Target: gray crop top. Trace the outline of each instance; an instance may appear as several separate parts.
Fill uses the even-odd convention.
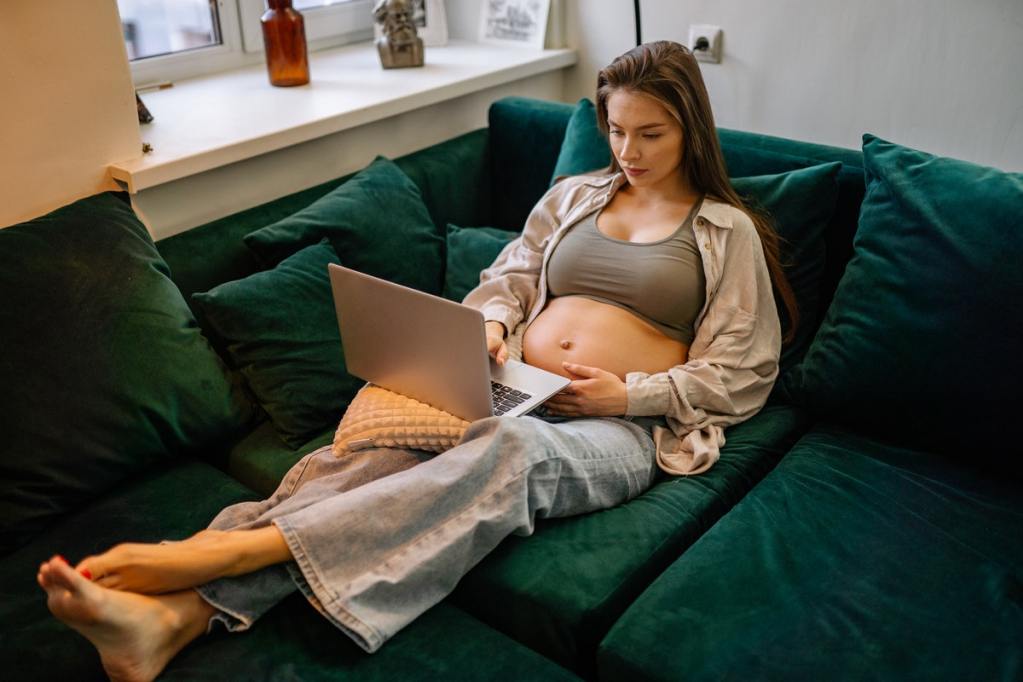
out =
[[[626,309],[658,329],[669,337],[689,345],[693,341],[695,319],[704,305],[706,281],[702,261],[692,227],[694,217],[702,203],[701,199],[673,235],[661,240],[644,243],[629,242],[606,236],[597,228],[597,212],[586,217],[564,236],[550,256],[547,272],[548,287],[552,296],[579,295]]]

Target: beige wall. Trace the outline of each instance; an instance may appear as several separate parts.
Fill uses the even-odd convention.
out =
[[[724,62],[702,65],[717,122],[721,126],[859,149],[862,134],[867,131],[901,144],[1012,171],[1023,169],[1023,0],[855,0],[642,0],[643,39],[687,41],[689,24],[718,24],[724,31]],[[566,77],[566,100],[592,95],[597,70],[635,43],[631,3],[606,0],[566,0],[567,44],[580,50],[580,62]]]
[[[107,163],[142,153],[132,86],[114,0],[4,0],[0,25],[0,164],[0,226],[7,226],[45,213],[55,208],[100,191],[117,188],[106,172]]]

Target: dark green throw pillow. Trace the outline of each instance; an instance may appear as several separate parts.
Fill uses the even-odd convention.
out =
[[[820,304],[820,291],[826,260],[824,232],[835,208],[838,192],[837,178],[841,163],[830,163],[783,173],[732,179],[733,186],[744,200],[766,212],[781,240],[780,246],[781,258],[787,278],[794,292],[800,316],[799,325],[792,340],[783,347],[780,365],[784,372],[803,357],[816,331]],[[789,330],[789,317],[780,297],[775,297],[784,332]]]
[[[803,362],[784,381],[789,394],[821,416],[851,424],[901,442],[962,457],[1004,456],[1014,440],[1010,423],[1017,417],[1023,362],[1023,176],[916,151],[866,135],[863,146],[866,188],[851,259],[823,322]]]
[[[519,233],[490,227],[464,228],[449,224],[447,228],[447,253],[445,279],[443,297],[461,302],[468,293],[478,285],[480,272],[491,265],[505,246],[519,235]]]
[[[569,120],[556,164],[551,179],[552,186],[556,179],[563,176],[584,174],[605,169],[611,162],[611,153],[607,140],[597,126],[595,106],[589,99],[583,98],[577,104]]]
[[[50,522],[101,495],[126,478],[150,468],[155,462],[227,448],[255,418],[256,409],[207,343],[146,230],[122,195],[107,193],[87,198],[25,223],[0,230],[0,428],[0,553],[28,541]]]
[[[273,224],[246,235],[244,241],[266,265],[272,266],[301,249],[327,238],[347,267],[433,294],[440,293],[443,283],[444,239],[432,221],[417,186],[390,160],[380,157],[346,182],[304,209]]]
[[[340,337],[327,269],[329,263],[340,263],[331,245],[325,240],[319,244],[304,248],[272,269],[217,286],[208,292],[194,294],[192,298],[208,324],[223,341],[235,367],[240,371],[281,437],[289,446],[298,447],[330,425],[338,422],[347,404],[364,382],[346,373]]]

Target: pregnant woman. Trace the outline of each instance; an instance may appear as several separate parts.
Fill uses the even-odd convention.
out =
[[[41,565],[38,576],[53,614],[92,641],[112,679],[152,680],[188,642],[215,626],[242,632],[281,599],[299,589],[316,609],[369,653],[453,590],[460,578],[510,533],[530,535],[535,519],[580,514],[621,504],[647,490],[660,472],[699,474],[716,461],[725,427],[751,417],[762,407],[777,375],[781,336],[772,283],[796,320],[793,298],[778,263],[776,236],[764,219],[743,205],[728,181],[704,84],[693,56],[678,43],[660,42],[640,46],[618,58],[598,75],[597,118],[614,154],[606,172],[562,179],[536,204],[520,237],[507,246],[464,302],[484,312],[489,350],[499,364],[511,356],[571,378],[571,385],[547,402],[539,415],[516,418],[494,417],[472,423],[459,445],[440,455],[400,449],[374,449],[335,459],[329,447],[308,454],[289,472],[272,498],[223,509],[208,529],[184,541],[154,545],[124,544],[72,566],[58,556]]]

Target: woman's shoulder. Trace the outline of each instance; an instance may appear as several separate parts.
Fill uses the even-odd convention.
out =
[[[697,214],[697,218],[702,218],[717,227],[731,230],[735,232],[746,233],[757,232],[752,219],[743,209],[728,203],[720,201],[711,197],[706,197],[703,202]]]
[[[545,207],[555,213],[563,213],[569,210],[578,203],[591,200],[595,197],[612,190],[620,174],[593,173],[587,174],[559,177],[538,202],[538,207]]]
[[[567,193],[588,187],[593,188],[605,188],[611,186],[615,180],[618,174],[602,172],[595,172],[591,173],[565,176],[560,176],[556,178],[549,191],[557,191],[563,193]]]

